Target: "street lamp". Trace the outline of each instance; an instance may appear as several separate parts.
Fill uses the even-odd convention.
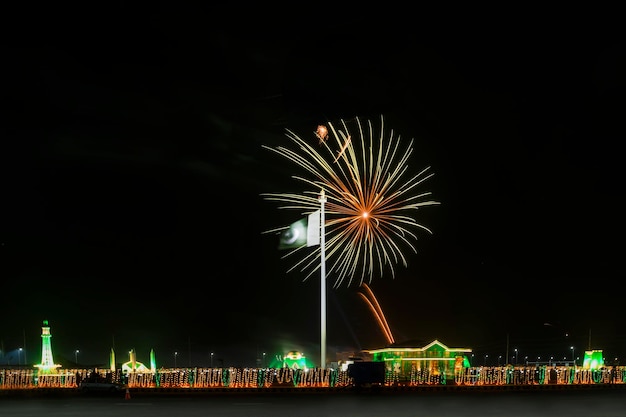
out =
[[[488,357],[488,355],[487,353],[484,357],[484,366],[486,366],[486,361]]]
[[[213,362],[214,352],[210,352],[210,363],[212,369],[213,367]]]
[[[77,366],[78,364],[78,356],[79,350],[77,350],[79,349],[75,350],[75,362]]]
[[[514,349],[515,355],[515,363],[517,366],[518,362],[518,349],[516,348]]]
[[[178,352],[174,352],[174,366],[175,364],[174,368],[177,368],[177,358]]]
[[[574,346],[571,346],[570,348],[572,352],[572,360],[574,367],[576,363],[575,360],[575,350]]]
[[[262,359],[263,368],[265,368],[265,357],[266,353],[264,352],[262,353],[263,361]]]
[[[21,346],[18,350],[18,367],[21,366],[21,354],[22,350]]]

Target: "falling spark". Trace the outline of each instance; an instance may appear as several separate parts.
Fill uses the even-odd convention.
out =
[[[363,283],[366,278],[370,283],[376,273],[382,276],[386,267],[395,278],[394,266],[401,263],[408,268],[408,262],[402,250],[406,247],[417,253],[414,243],[417,239],[416,229],[431,233],[432,231],[417,221],[413,215],[419,208],[440,204],[430,198],[431,192],[416,192],[423,183],[434,175],[426,168],[415,175],[409,176],[409,163],[413,150],[413,139],[406,148],[401,149],[400,137],[395,137],[393,131],[385,135],[383,117],[381,117],[380,132],[375,132],[372,122],[368,120],[364,125],[358,117],[349,124],[341,119],[339,129],[329,122],[326,130],[318,128],[317,135],[321,140],[320,132],[330,132],[320,144],[319,150],[287,128],[286,135],[296,148],[262,146],[293,162],[309,176],[293,175],[294,179],[302,182],[313,189],[302,193],[265,193],[261,195],[267,200],[280,203],[280,209],[299,210],[301,214],[309,214],[319,209],[319,192],[324,190],[327,200],[325,207],[326,264],[330,265],[327,277],[334,276],[334,288],[340,287],[347,279],[347,287],[356,282]],[[289,257],[296,253],[307,253],[291,267],[288,272],[298,269],[306,273],[305,281],[320,269],[320,246],[308,248],[301,247],[289,251],[284,257]],[[267,231],[266,233],[281,231],[283,227]]]

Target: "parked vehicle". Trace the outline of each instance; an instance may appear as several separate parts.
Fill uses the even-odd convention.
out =
[[[110,375],[105,376],[107,377],[102,376],[95,372],[92,372],[89,377],[83,380],[78,383],[78,388],[83,392],[118,392],[126,390],[128,387],[127,385],[117,381],[111,379]]]
[[[96,382],[82,381],[79,385],[79,389],[83,392],[118,392],[123,391],[128,387],[125,385],[120,383],[114,382],[105,382],[107,381]]]

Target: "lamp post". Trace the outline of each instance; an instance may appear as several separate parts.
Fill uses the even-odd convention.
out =
[[[78,364],[78,356],[79,350],[77,350],[79,349],[75,350],[75,362],[77,366]]]
[[[515,355],[515,363],[517,366],[518,362],[518,349],[516,348],[514,349]]]
[[[214,352],[210,352],[210,365],[212,369],[213,367],[213,362]]]
[[[264,351],[262,354],[262,365],[264,369],[265,367],[265,358],[266,354]]]
[[[21,365],[21,355],[22,349],[21,346],[18,350],[18,367],[22,366]]]
[[[571,346],[570,348],[572,352],[572,361],[574,366],[576,365],[575,358],[575,350],[574,346]]]
[[[471,365],[474,366],[476,366],[476,364],[474,360],[475,355],[472,353],[471,357],[472,359]]]
[[[178,353],[176,350],[174,353],[174,368],[177,368],[177,357]]]
[[[484,357],[484,366],[486,366],[486,361],[488,357],[488,355],[487,353]]]

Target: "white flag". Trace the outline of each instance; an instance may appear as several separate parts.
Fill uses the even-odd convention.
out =
[[[318,245],[320,244],[320,218],[321,212],[322,211],[318,210],[308,215],[307,236],[307,247]]]

